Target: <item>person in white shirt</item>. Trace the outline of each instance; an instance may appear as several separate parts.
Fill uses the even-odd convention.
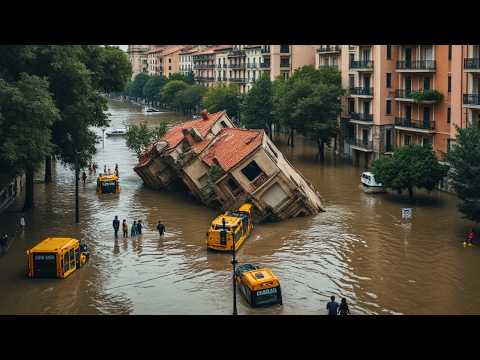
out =
[[[22,230],[24,230],[26,226],[26,222],[24,217],[22,216],[20,219],[20,226]]]

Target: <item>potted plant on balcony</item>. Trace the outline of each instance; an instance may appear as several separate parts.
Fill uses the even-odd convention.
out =
[[[416,102],[423,103],[432,103],[430,104],[441,102],[443,98],[443,94],[437,91],[438,90],[434,90],[428,89],[430,90],[417,91],[413,91],[411,94],[412,99]]]

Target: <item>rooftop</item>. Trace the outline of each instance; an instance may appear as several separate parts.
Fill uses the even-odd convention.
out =
[[[205,155],[202,160],[208,165],[212,167],[215,159],[224,171],[228,171],[249,155],[262,144],[264,132],[263,130],[255,130],[232,128],[224,128],[217,136]]]

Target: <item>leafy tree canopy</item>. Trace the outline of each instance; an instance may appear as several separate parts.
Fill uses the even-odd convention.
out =
[[[210,113],[214,113],[220,111],[226,110],[229,117],[236,117],[239,111],[241,98],[238,85],[232,84],[228,85],[221,84],[217,85],[209,88],[208,89],[203,98],[203,105]]]
[[[163,120],[158,127],[152,128],[148,128],[145,123],[138,125],[133,125],[129,126],[126,136],[126,141],[127,147],[131,150],[135,152],[138,157],[146,151],[153,142],[159,140],[166,133],[167,129],[167,123]]]
[[[246,95],[241,107],[242,123],[248,128],[267,129],[271,130],[271,126],[273,122],[273,88],[272,83],[267,75],[263,75],[260,79],[256,81],[254,85]]]

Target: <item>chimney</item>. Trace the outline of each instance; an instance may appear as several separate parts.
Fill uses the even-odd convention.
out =
[[[205,108],[204,110],[202,110],[200,114],[202,119],[204,120],[208,120],[208,112]]]

